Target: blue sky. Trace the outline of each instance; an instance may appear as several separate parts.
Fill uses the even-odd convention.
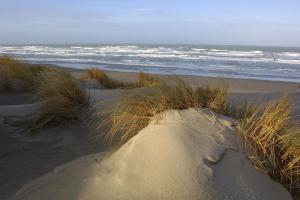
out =
[[[128,43],[146,43],[199,44],[265,45],[278,46],[300,46],[300,0],[205,0],[153,0],[149,1],[137,0],[0,0],[0,43]]]

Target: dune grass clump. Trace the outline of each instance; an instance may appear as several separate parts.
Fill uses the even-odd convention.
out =
[[[234,115],[234,112],[230,113],[230,106],[228,100],[229,93],[229,89],[227,85],[223,86],[225,87],[208,87],[205,89],[206,93],[202,96],[209,98],[208,101],[206,100],[209,104],[207,107],[209,107],[212,111],[223,114],[228,115]]]
[[[138,75],[138,81],[137,83],[133,83],[116,80],[113,79],[108,76],[103,70],[96,68],[93,68],[85,70],[83,77],[85,79],[94,79],[98,80],[100,84],[104,87],[108,89],[125,88],[129,89],[133,88],[144,87],[150,87],[159,85],[159,81],[155,78],[149,75],[142,72],[141,71]]]
[[[105,88],[109,89],[124,88],[132,88],[136,87],[136,84],[134,83],[129,83],[122,81],[115,80],[109,77],[108,76],[103,70],[96,68],[86,69],[83,78],[95,79],[98,80],[101,85]]]
[[[37,129],[42,127],[48,124],[57,124],[67,120],[78,119],[80,118],[80,115],[83,108],[88,105],[88,95],[82,85],[82,84],[75,80],[69,73],[62,70],[57,69],[47,73],[42,74],[40,78],[38,86],[35,91],[36,98],[45,103],[43,110],[38,120],[33,124],[33,129]]]
[[[178,78],[173,84],[161,84],[156,87],[146,88],[121,99],[113,103],[106,105],[104,111],[97,112],[92,120],[92,122],[95,126],[97,130],[105,130],[103,135],[107,143],[114,146],[119,146],[125,143],[151,122],[156,114],[161,113],[167,110],[172,109],[204,108],[210,108],[212,105],[214,110],[224,110],[223,105],[216,101],[224,99],[220,96],[226,94],[223,89],[206,87],[206,88],[191,86]]]
[[[25,90],[31,90],[33,89],[37,79],[42,70],[42,67],[37,66],[19,61],[19,60],[6,56],[1,56],[0,59],[0,90],[4,91],[8,91],[12,89],[13,87],[13,81],[16,80],[22,81],[23,86]]]
[[[96,79],[105,79],[103,80],[109,79],[105,72],[97,68],[89,68],[91,69],[87,69],[84,71],[83,78]]]
[[[300,128],[295,126],[290,126],[284,130],[284,134],[281,138],[282,162],[283,164],[281,170],[281,183],[282,183],[287,186],[290,190],[291,191],[300,192]]]
[[[141,72],[138,75],[138,85],[141,87],[151,87],[156,86],[160,84],[160,81],[152,76],[149,75],[145,73]]]
[[[247,150],[249,150],[250,155],[250,159],[256,168],[264,172],[274,179],[287,187],[292,191],[299,191],[300,187],[300,128],[295,126],[291,118],[292,106],[287,98],[285,96],[279,100],[270,102],[264,105],[257,106],[242,119],[241,124],[241,130],[240,132]]]
[[[229,90],[228,86],[220,87],[196,87],[189,85],[180,79],[176,79],[172,84],[168,84],[161,82],[158,86],[146,88],[137,91],[108,105],[105,105],[103,110],[96,113],[91,120],[97,130],[101,130],[104,138],[108,144],[114,147],[119,147],[137,134],[151,122],[155,119],[154,116],[167,110],[174,109],[178,110],[192,108],[207,108],[215,112],[236,118],[240,121],[240,129],[239,133],[242,138],[250,159],[254,166],[288,188],[292,191],[300,191],[300,128],[296,127],[291,116],[293,108],[288,98],[284,97],[276,101],[271,101],[264,104],[251,104],[246,102],[237,104],[228,100]]]
[[[196,87],[189,85],[180,79],[176,79],[172,84],[167,84],[162,82],[154,87],[149,87],[135,92],[108,105],[105,105],[103,110],[98,112],[93,116],[92,121],[96,129],[103,133],[102,135],[108,144],[114,147],[119,147],[137,134],[151,122],[156,119],[154,116],[167,110],[174,109],[178,110],[192,108],[207,108],[217,113],[223,114],[234,118],[240,120],[239,132],[248,154],[250,160],[257,169],[267,174],[272,178],[290,189],[290,191],[300,191],[300,128],[296,127],[291,116],[293,107],[287,97],[283,97],[276,101],[271,101],[264,104],[236,103],[229,101],[229,89],[227,86],[221,87]]]

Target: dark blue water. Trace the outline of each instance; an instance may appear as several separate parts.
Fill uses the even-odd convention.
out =
[[[90,67],[97,67],[110,70],[125,71],[139,71],[168,74],[182,74],[219,77],[246,78],[269,80],[275,80],[300,82],[300,48],[276,47],[253,47],[231,46],[197,45],[99,45],[40,45],[6,46],[0,45],[0,55],[7,54],[34,63],[40,63],[55,64],[67,67],[71,67],[83,69]]]

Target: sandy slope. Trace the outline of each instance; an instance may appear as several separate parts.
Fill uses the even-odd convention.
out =
[[[220,116],[215,118],[214,115],[193,110],[185,110],[183,111],[169,111],[160,116],[156,122],[150,125],[129,141],[118,150],[108,157],[104,158],[102,153],[95,154],[83,157],[60,167],[51,173],[24,186],[10,199],[53,200],[77,199],[79,200],[114,199],[243,199],[291,199],[289,193],[281,186],[266,176],[256,171],[249,163],[245,157],[240,151],[235,140],[235,134],[230,125],[230,119]]]

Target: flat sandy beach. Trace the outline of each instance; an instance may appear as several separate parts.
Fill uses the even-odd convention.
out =
[[[187,82],[197,86],[202,86],[213,85],[222,86],[227,84],[229,86],[232,98],[236,100],[246,100],[252,102],[266,101],[280,96],[285,95],[289,96],[295,105],[295,115],[300,115],[300,83],[277,81],[264,80],[248,79],[224,78],[220,77],[206,77],[187,75],[171,75],[151,74],[152,76],[166,80],[178,77],[182,79]],[[132,72],[105,71],[108,75],[115,79],[125,81],[132,82],[136,81],[138,73]],[[80,76],[81,70],[72,69],[68,69],[76,76]]]

